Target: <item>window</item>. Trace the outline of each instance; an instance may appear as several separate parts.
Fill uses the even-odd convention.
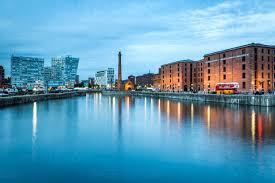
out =
[[[178,79],[178,82],[180,82],[180,79]]]
[[[246,73],[242,73],[242,78],[245,79],[246,77]]]
[[[210,57],[208,57],[208,61],[210,61]]]
[[[209,82],[211,78],[209,77],[211,76],[208,76],[208,80]]]
[[[255,65],[255,69],[256,71],[258,67],[256,66],[258,66],[256,62]]]
[[[246,57],[244,55],[242,58],[242,61],[245,61],[246,59]]]
[[[227,57],[226,56],[226,54],[223,54],[223,58]]]
[[[264,53],[264,49],[262,49],[262,53]]]
[[[178,72],[178,78],[180,74]]]
[[[210,74],[210,69],[208,69],[208,74]]]
[[[262,61],[264,61],[264,56],[262,56]]]
[[[270,70],[270,64],[268,64],[268,70]]]
[[[268,56],[268,62],[270,62],[270,56]]]
[[[264,73],[262,73],[262,78],[264,78]]]
[[[263,63],[261,67],[262,69],[263,71],[264,69],[264,65]]]
[[[223,75],[223,79],[226,80],[226,75]]]
[[[268,54],[270,54],[270,49],[268,49]]]
[[[226,64],[226,60],[223,60],[223,64],[225,65]]]
[[[258,52],[257,48],[254,48],[255,55],[256,53],[257,55],[257,50]]]
[[[242,84],[242,88],[245,89],[246,87],[246,82],[243,82]]]
[[[268,73],[268,79],[270,79],[270,73]]]
[[[242,52],[242,54],[245,54],[245,49],[243,49]]]
[[[242,70],[246,70],[246,65],[244,63],[242,66]]]
[[[171,84],[171,80],[170,78],[170,82]]]
[[[226,67],[223,67],[223,72],[226,72]]]
[[[210,67],[210,63],[208,63],[208,67]]]
[[[255,56],[255,61],[257,61],[257,57],[258,58],[256,54]]]

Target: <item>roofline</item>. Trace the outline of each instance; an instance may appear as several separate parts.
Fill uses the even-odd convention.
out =
[[[188,59],[186,60],[181,60],[169,63],[161,65],[162,66],[164,66],[178,63],[185,63],[192,62],[196,62],[196,61]]]
[[[245,48],[248,47],[261,47],[275,49],[275,45],[266,45],[258,43],[252,43],[248,44],[240,46],[227,49],[219,51],[214,52],[207,54],[204,55],[204,57],[212,55],[221,53],[234,50],[239,49]]]

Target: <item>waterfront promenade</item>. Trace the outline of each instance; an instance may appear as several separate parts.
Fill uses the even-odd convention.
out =
[[[192,93],[162,92],[155,92],[133,91],[129,92],[119,91],[102,91],[103,95],[124,96],[144,96],[171,99],[179,100],[182,101],[182,100],[193,101],[207,102],[214,103],[233,104],[242,105],[254,106],[271,107],[275,107],[275,95],[252,95],[247,94],[229,95],[207,94]]]
[[[275,107],[275,95],[251,95],[247,94],[231,95],[204,94],[194,93],[188,93],[156,92],[134,91],[129,92],[121,91],[102,91],[96,90],[98,91],[78,91],[62,93],[54,93],[34,95],[11,96],[9,97],[0,97],[0,107],[2,107],[21,104],[47,100],[61,99],[87,95],[85,94],[93,92],[101,93],[108,96],[132,96],[153,97],[158,98],[171,99],[181,101],[194,101],[215,103],[243,105],[252,106],[271,107]]]

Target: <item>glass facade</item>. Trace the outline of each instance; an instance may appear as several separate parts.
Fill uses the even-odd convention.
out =
[[[12,56],[11,59],[11,83],[13,86],[22,87],[33,87],[33,85],[37,82],[42,82],[43,80],[44,59],[40,58],[26,57],[19,56],[21,57],[16,56]]]
[[[70,56],[65,56],[67,57],[60,57],[52,58],[52,74],[54,82],[55,83],[63,83],[61,84],[67,87],[74,87],[75,80],[77,72],[79,62],[79,58],[74,58]]]
[[[99,85],[102,88],[112,88],[112,87],[115,83],[115,77],[114,68],[108,68],[107,70],[99,71],[95,74],[95,84]]]

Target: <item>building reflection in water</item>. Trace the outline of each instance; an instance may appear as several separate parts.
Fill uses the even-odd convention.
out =
[[[34,102],[33,105],[33,111],[32,126],[32,141],[34,145],[37,137],[37,102]]]
[[[144,97],[144,120],[147,121],[147,99],[148,98]]]
[[[275,113],[274,109],[263,108],[232,105],[212,104],[206,105],[201,103],[197,103],[183,102],[163,100],[159,99],[157,104],[158,108],[158,112],[159,118],[162,122],[167,123],[170,119],[170,123],[174,122],[183,124],[184,123],[190,122],[191,127],[193,123],[201,123],[197,125],[204,125],[209,135],[216,133],[224,133],[225,136],[232,137],[238,137],[250,142],[259,148],[261,144],[265,143],[269,140],[275,138],[275,125],[271,122],[275,117]],[[161,116],[165,116],[165,118],[161,118]]]
[[[210,105],[208,105],[207,108],[207,125],[208,133],[210,131],[211,123],[211,112]]]
[[[255,128],[256,123],[255,125],[256,121],[256,114],[254,110],[252,110],[251,117],[251,133],[252,145],[254,148],[255,142],[255,135],[256,131],[255,133],[256,126]]]

